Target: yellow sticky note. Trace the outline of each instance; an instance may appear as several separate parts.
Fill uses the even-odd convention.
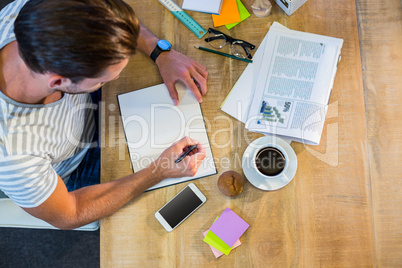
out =
[[[203,241],[212,246],[219,251],[225,254],[226,255],[228,255],[232,249],[230,246],[229,246],[224,242],[216,235],[211,231],[208,231],[207,235],[205,236]]]
[[[233,23],[225,25],[228,30],[232,28],[241,22],[251,16],[250,15],[250,14],[244,5],[241,1],[242,0],[237,0],[237,3],[240,16],[240,21],[238,22]]]
[[[239,22],[241,21],[240,17],[239,8],[238,10],[237,0],[223,0],[223,2],[220,15],[212,15],[212,16],[215,28],[216,27],[228,24]]]

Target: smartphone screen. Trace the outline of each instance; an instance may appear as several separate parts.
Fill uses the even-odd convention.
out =
[[[196,186],[194,183],[190,183],[174,197],[159,210],[154,214],[157,219],[168,232],[172,231],[175,228],[195,211],[204,203],[206,202],[206,197],[202,193]]]
[[[175,197],[168,203],[159,211],[162,216],[171,227],[173,229],[181,222],[190,214],[203,203],[191,189],[190,187],[187,187]]]

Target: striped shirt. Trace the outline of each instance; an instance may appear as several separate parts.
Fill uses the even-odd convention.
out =
[[[90,147],[95,127],[93,113],[94,106],[88,93],[76,95],[64,94],[62,98],[54,103],[33,105],[19,103],[9,98],[0,91],[0,189],[6,194],[18,205],[26,208],[39,206],[52,194],[57,184],[57,174],[66,182],[72,172],[76,169]],[[5,7],[0,13],[0,49],[15,40],[13,25],[18,12],[28,0],[17,0]]]

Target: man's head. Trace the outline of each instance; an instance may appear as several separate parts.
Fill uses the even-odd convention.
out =
[[[26,64],[33,72],[41,74],[48,73],[53,73],[69,79],[74,83],[78,83],[87,78],[94,78],[101,77],[109,66],[115,65],[127,60],[134,53],[137,46],[137,40],[139,33],[139,24],[131,7],[121,0],[65,0],[61,1],[47,0],[30,0],[22,9],[15,22],[14,28],[20,55]]]

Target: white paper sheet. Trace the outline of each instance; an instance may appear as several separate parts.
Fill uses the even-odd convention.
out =
[[[131,161],[134,172],[141,170],[157,159],[160,154],[174,142],[180,140],[183,136],[188,136],[196,140],[206,148],[206,157],[195,176],[171,179],[167,179],[148,189],[149,190],[155,189],[215,174],[217,173],[202,114],[201,108],[191,91],[187,89],[185,85],[177,82],[176,87],[178,92],[180,102],[178,106],[174,106],[167,90],[166,86],[162,84],[123,94],[117,96],[122,117],[124,129]]]
[[[197,0],[183,0],[182,8],[186,10],[188,10],[205,13],[218,15],[220,14],[223,1],[224,0],[201,0],[203,1]]]

